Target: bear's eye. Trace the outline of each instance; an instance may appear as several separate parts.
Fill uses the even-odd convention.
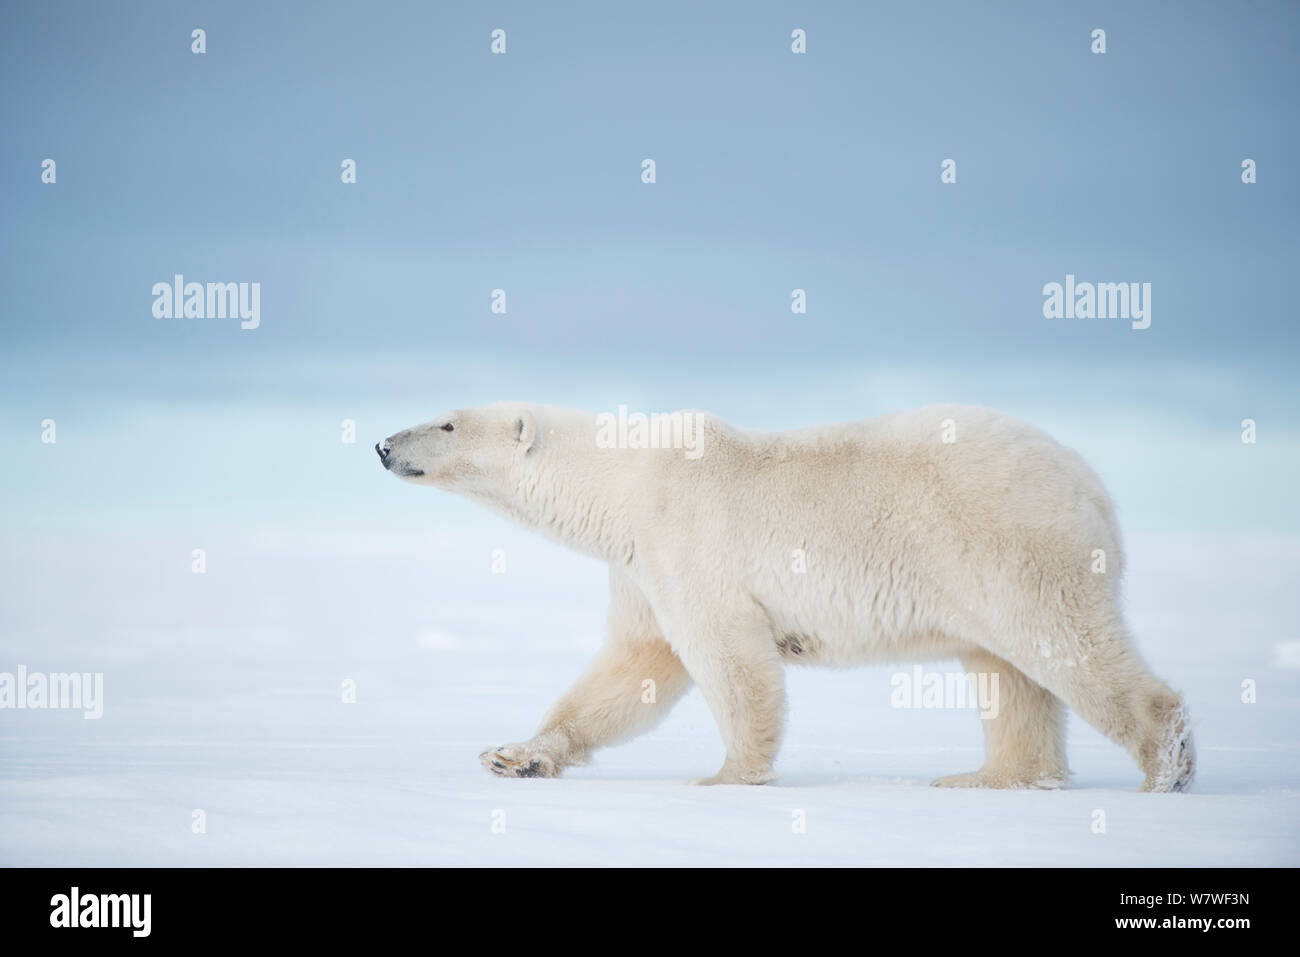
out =
[[[450,423],[445,423],[440,427],[443,431],[448,432],[454,431],[454,426]]]

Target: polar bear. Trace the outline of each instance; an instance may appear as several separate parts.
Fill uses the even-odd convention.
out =
[[[1028,424],[980,407],[934,406],[852,423],[775,433],[737,428],[707,413],[681,412],[611,428],[611,416],[519,402],[456,410],[376,444],[383,467],[404,480],[460,494],[609,565],[611,597],[606,644],[586,673],[557,701],[532,739],[483,752],[484,767],[503,777],[551,776],[655,725],[692,683],[699,686],[725,741],[725,761],[707,784],[760,784],[771,780],[784,722],[783,662],[834,666],[959,658],[968,672],[998,675],[998,715],[984,724],[986,753],[982,769],[934,781],[945,787],[1037,788],[1062,786],[1068,775],[1064,743],[1064,705],[1130,752],[1145,774],[1144,791],[1183,790],[1193,778],[1195,754],[1183,699],[1150,672],[1133,647],[1118,605],[1122,549],[1113,507],[1099,480],[1077,454]]]

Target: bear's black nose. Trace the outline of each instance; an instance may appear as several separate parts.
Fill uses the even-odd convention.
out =
[[[388,440],[384,440],[384,441],[375,445],[375,449],[381,461],[386,464],[386,461],[389,454],[390,448]]]

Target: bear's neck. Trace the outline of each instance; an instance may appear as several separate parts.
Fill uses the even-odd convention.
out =
[[[630,563],[633,553],[633,536],[626,505],[615,492],[622,482],[613,467],[616,457],[600,453],[580,443],[545,449],[541,460],[519,470],[510,489],[503,494],[488,494],[488,504],[529,528],[570,547],[601,560],[622,565]]]

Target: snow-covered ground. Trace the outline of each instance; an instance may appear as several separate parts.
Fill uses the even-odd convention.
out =
[[[501,523],[433,533],[432,509],[413,515],[408,529],[289,526],[185,540],[131,536],[8,543],[0,555],[5,621],[0,670],[104,672],[104,715],[94,721],[72,711],[0,711],[0,863],[9,865],[438,864],[673,865],[1294,865],[1300,862],[1300,675],[1295,631],[1300,546],[1285,537],[1141,538],[1130,542],[1129,606],[1144,652],[1160,675],[1187,693],[1197,725],[1201,772],[1190,795],[1145,795],[1132,759],[1072,716],[1070,733],[1071,787],[1054,793],[931,789],[933,777],[977,768],[982,758],[980,720],[969,710],[897,710],[890,705],[890,667],[847,671],[791,670],[788,732],[775,784],[760,788],[700,788],[686,782],[716,771],[722,745],[699,692],[692,692],[657,730],[555,780],[499,780],[479,768],[479,750],[525,737],[599,644],[605,601],[602,567]],[[190,548],[207,547],[208,573],[191,574]],[[491,574],[491,547],[507,554],[507,573]],[[1256,681],[1257,703],[1242,703],[1242,681]],[[355,682],[356,703],[341,700],[348,680]],[[205,832],[193,832],[194,811],[203,811]]]
[[[683,381],[579,381],[561,391],[552,372],[392,357],[380,365],[96,363],[56,367],[87,386],[82,398],[44,380],[45,365],[0,362],[8,385],[0,444],[26,465],[0,474],[0,672],[103,672],[104,716],[93,721],[71,711],[0,710],[0,864],[914,864],[1255,865],[1300,863],[1300,540],[1290,379],[1063,366],[1033,371],[873,368],[806,372],[770,394],[748,373],[729,383],[683,373]],[[604,568],[448,495],[396,482],[378,467],[370,443],[451,405],[515,395],[598,409],[624,401],[644,410],[698,404],[744,425],[782,428],[945,400],[981,402],[1024,416],[1081,451],[1112,489],[1128,544],[1127,608],[1142,651],[1159,675],[1189,696],[1201,764],[1192,794],[1139,795],[1140,772],[1130,758],[1079,720],[1070,719],[1071,788],[1021,794],[930,788],[932,778],[979,767],[983,735],[975,712],[891,708],[891,666],[848,671],[790,670],[788,732],[771,787],[702,789],[685,783],[717,771],[723,745],[697,691],[652,734],[605,753],[559,780],[498,780],[480,769],[480,750],[525,738],[601,642],[606,601]],[[1262,422],[1258,446],[1239,441],[1240,408]],[[35,427],[48,415],[58,419],[58,444],[39,444]],[[343,418],[357,420],[357,443],[340,442]],[[192,574],[193,550],[206,551],[206,574]],[[356,704],[343,703],[344,681],[355,682]],[[505,574],[492,574],[496,549],[505,553]],[[1256,703],[1242,702],[1246,680],[1256,683]],[[1092,393],[1115,397],[1109,404],[1077,402]],[[204,812],[205,833],[193,833],[194,811]]]

